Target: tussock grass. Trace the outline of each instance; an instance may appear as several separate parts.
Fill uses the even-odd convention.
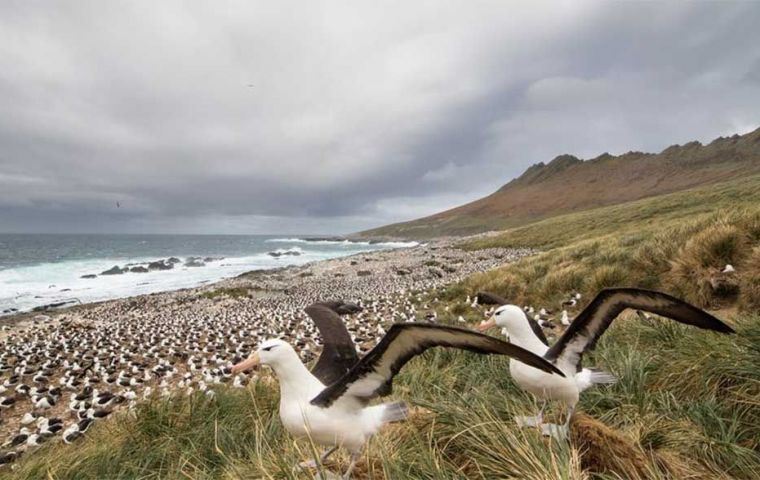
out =
[[[431,479],[486,478],[538,479],[702,479],[719,478],[754,479],[760,466],[760,352],[760,316],[741,316],[734,322],[740,335],[723,336],[673,325],[663,320],[644,325],[633,317],[615,324],[586,363],[602,366],[620,377],[619,384],[587,391],[582,397],[571,444],[545,439],[534,429],[517,429],[513,416],[534,414],[539,407],[532,397],[520,391],[510,380],[506,359],[444,350],[431,351],[410,363],[396,380],[394,398],[405,399],[414,405],[412,418],[407,422],[388,426],[368,447],[357,469],[356,478],[388,479],[409,478]],[[283,429],[278,417],[278,386],[263,375],[261,380],[244,390],[221,387],[213,400],[201,394],[145,403],[132,415],[122,415],[96,424],[83,441],[73,445],[53,444],[19,462],[11,478],[94,479],[170,478],[277,479],[314,478],[317,472],[292,468],[298,462],[316,456],[319,449],[305,441],[294,441]],[[346,468],[349,456],[342,453],[324,467],[335,472]],[[558,420],[561,413],[556,405],[547,412],[549,419]]]
[[[531,303],[557,308],[570,292],[580,292],[589,296],[606,287],[621,286],[662,289],[702,307],[715,308],[732,305],[740,298],[739,307],[751,311],[760,301],[760,255],[756,250],[760,245],[755,228],[760,214],[760,202],[756,208],[721,210],[694,218],[665,221],[656,226],[643,226],[634,234],[602,234],[597,237],[569,243],[495,270],[471,276],[456,288],[468,294],[481,290],[493,291],[519,304]],[[720,273],[727,263],[733,265],[737,271],[731,275]]]

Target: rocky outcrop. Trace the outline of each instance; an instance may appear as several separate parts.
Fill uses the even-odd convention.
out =
[[[101,275],[117,275],[125,273],[126,270],[127,272],[127,269],[123,269],[118,266],[113,266],[113,267],[105,271],[101,272]]]
[[[175,263],[169,263],[169,260],[165,261],[159,260],[161,261],[157,261],[149,263],[147,269],[153,271],[160,271],[169,270],[173,269]]]
[[[278,258],[284,256],[300,256],[301,254],[302,253],[298,250],[290,249],[292,250],[278,250],[266,253],[271,257]]]
[[[183,266],[188,267],[204,267],[205,265],[206,264],[202,261],[200,257],[189,257]]]

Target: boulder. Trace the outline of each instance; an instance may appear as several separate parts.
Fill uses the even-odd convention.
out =
[[[113,266],[112,268],[105,271],[101,272],[101,275],[115,275],[122,274],[127,270],[125,269],[121,269],[121,268],[117,266]]]
[[[198,258],[190,258],[184,265],[187,267],[201,267],[205,266],[205,263],[203,262]]]
[[[178,264],[183,262],[178,258],[174,257],[170,257],[170,258],[166,260],[166,263],[173,264]]]
[[[268,255],[274,257],[274,258],[278,258],[282,256],[300,256],[301,252],[298,250],[278,250],[276,251],[268,252]]]
[[[129,271],[133,273],[146,273],[149,271],[148,268],[147,268],[143,266],[135,266],[137,267],[132,267]]]
[[[97,275],[95,274],[85,274],[87,275],[83,275],[79,278],[88,279],[93,279],[97,277]]]
[[[148,270],[161,270],[159,271],[165,270],[169,270],[173,269],[174,265],[174,263],[167,263],[163,261],[156,261],[148,264]]]
[[[371,276],[373,273],[371,271],[367,270],[361,270],[357,272],[357,276],[363,277],[364,276]]]

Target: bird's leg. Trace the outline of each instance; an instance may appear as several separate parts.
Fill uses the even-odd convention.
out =
[[[323,452],[320,458],[320,464],[323,464],[329,456],[337,450],[338,446],[334,446]],[[297,465],[302,468],[316,468],[317,464],[315,460],[311,458],[311,460],[301,462]]]
[[[569,436],[569,429],[573,414],[575,409],[575,405],[571,405],[568,410],[566,421],[563,427],[566,436]]]
[[[343,476],[343,480],[347,480],[351,478],[351,474],[359,459],[361,455],[361,452],[351,453],[351,458],[349,466]]]
[[[333,446],[333,447],[327,450],[321,455],[320,459],[320,463],[324,463],[331,454],[335,452],[338,448],[338,446]]]
[[[569,438],[569,426],[576,406],[574,405],[568,407],[567,417],[565,422],[563,425],[553,424],[542,424],[541,427],[543,436],[549,436],[557,440],[565,440]]]
[[[532,417],[528,416],[515,416],[515,420],[519,428],[530,427],[535,427],[541,425],[543,417],[543,412],[547,404],[546,399],[542,404],[541,408],[537,416]]]

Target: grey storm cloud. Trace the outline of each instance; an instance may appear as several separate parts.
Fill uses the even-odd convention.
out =
[[[490,193],[530,165],[566,152],[586,157],[632,150],[658,151],[671,144],[745,132],[760,124],[760,5],[755,3],[479,2],[215,2],[81,1],[45,2],[11,0],[0,3],[0,231],[186,232],[193,233],[332,233],[352,231],[432,213]]]

